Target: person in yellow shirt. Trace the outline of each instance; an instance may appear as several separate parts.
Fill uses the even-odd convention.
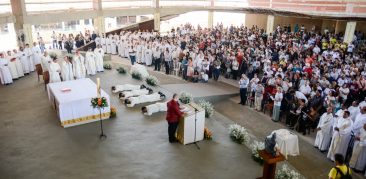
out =
[[[328,175],[329,179],[337,179],[346,178],[350,178],[352,173],[351,169],[344,163],[344,158],[342,154],[335,154],[335,162],[336,166],[331,169]]]

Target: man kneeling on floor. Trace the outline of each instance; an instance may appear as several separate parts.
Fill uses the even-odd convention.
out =
[[[178,101],[179,99],[179,98],[178,94],[174,94],[173,97],[173,99],[168,102],[167,105],[167,112],[166,119],[168,123],[168,127],[169,141],[171,143],[178,142],[178,141],[175,136],[176,131],[178,126],[179,120],[182,116],[183,118],[183,114],[180,110]]]

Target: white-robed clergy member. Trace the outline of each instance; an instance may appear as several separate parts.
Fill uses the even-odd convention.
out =
[[[103,49],[102,50],[101,46],[98,46],[94,51],[95,57],[96,71],[98,72],[102,72],[104,71],[103,62],[104,53],[105,53]]]
[[[112,38],[110,34],[107,38],[106,36],[106,52],[107,54],[111,54],[111,44],[112,46],[111,42],[112,44],[112,39],[110,38]]]
[[[328,153],[327,158],[332,159],[330,160],[334,161],[334,155],[338,153],[344,155],[342,156],[346,156],[348,145],[351,135],[351,131],[353,122],[350,117],[350,112],[348,111],[344,111],[343,113],[343,117],[340,117],[333,127],[334,127],[334,130],[332,139],[330,147]]]
[[[81,55],[79,51],[76,51],[76,53],[74,57],[73,58],[73,72],[76,79],[78,79],[85,78],[86,74],[85,61],[84,57]]]
[[[8,61],[9,65],[9,69],[11,73],[13,81],[14,80],[15,80],[19,78],[19,77],[16,66],[16,59],[11,53],[11,51],[7,51],[7,57],[6,57]]]
[[[15,48],[13,51],[13,55],[15,59],[15,61],[18,77],[20,78],[24,76],[23,66],[20,60],[19,55],[19,54]]]
[[[90,75],[95,75],[96,73],[96,62],[95,55],[91,48],[90,47],[86,53],[85,58],[85,63],[87,71],[87,74]]]
[[[151,51],[149,44],[145,50],[145,54],[144,56],[145,58],[145,62],[147,66],[150,66],[152,63],[152,49]]]
[[[24,51],[27,57],[27,59],[29,67],[30,72],[36,71],[35,70],[35,64],[34,64],[32,56],[33,56],[32,50],[30,49],[29,44],[26,44],[25,47]]]
[[[101,43],[101,47],[103,50],[103,52],[105,52],[107,48],[106,42],[106,38],[104,33],[100,39]]]
[[[349,164],[351,168],[355,169],[357,171],[362,171],[365,169],[366,165],[366,123],[365,123],[356,136],[357,136],[354,144],[353,153]]]
[[[74,80],[73,70],[73,66],[71,62],[72,60],[72,56],[65,56],[64,59],[61,64],[62,68],[61,69],[61,73],[62,79],[63,81],[67,81]]]
[[[41,58],[41,64],[43,72],[43,77],[45,84],[49,83],[50,80],[49,67],[52,61],[47,51],[45,51],[43,56]]]
[[[111,54],[116,55],[117,53],[117,43],[115,38],[113,36],[111,39]]]
[[[57,56],[54,56],[51,63],[50,63],[49,67],[50,79],[50,83],[59,82],[61,82],[60,74],[61,70],[61,68],[59,64],[57,62]]]
[[[9,63],[7,59],[5,58],[3,53],[0,53],[0,76],[1,84],[6,85],[12,84],[13,82],[10,70],[8,64]]]
[[[32,58],[34,65],[40,64],[41,62],[41,57],[42,55],[41,50],[35,41],[33,44],[32,50],[31,48],[32,54]]]
[[[26,75],[30,73],[28,56],[27,55],[25,52],[23,47],[20,47],[20,50],[18,54],[20,61],[22,65],[23,73]]]
[[[318,148],[322,152],[326,151],[328,149],[330,142],[332,136],[331,136],[333,120],[332,108],[330,106],[327,110],[327,112],[322,115],[318,124],[317,129],[317,133],[314,146]]]

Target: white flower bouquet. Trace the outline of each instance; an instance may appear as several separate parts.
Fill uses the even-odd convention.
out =
[[[149,75],[145,80],[147,84],[153,86],[157,86],[159,83],[159,81],[155,76]]]
[[[253,160],[257,162],[261,165],[263,165],[264,160],[262,159],[264,158],[260,157],[258,152],[259,150],[263,150],[265,149],[265,145],[264,142],[254,141],[250,146],[251,151]]]
[[[202,107],[205,111],[205,117],[208,118],[212,116],[214,112],[214,110],[213,105],[209,102],[204,100],[200,100],[198,105]]]
[[[249,134],[245,128],[237,124],[233,124],[229,126],[229,133],[232,140],[237,143],[241,144],[245,143],[249,141]]]
[[[132,77],[133,78],[137,80],[142,80],[142,76],[141,73],[140,73],[137,71],[133,71],[131,75]]]
[[[181,92],[179,96],[179,101],[183,103],[183,104],[187,104],[193,101],[193,95],[187,92]]]
[[[277,179],[298,179],[300,178],[300,174],[295,171],[291,169],[285,164],[284,164],[280,170],[277,170],[275,177]]]

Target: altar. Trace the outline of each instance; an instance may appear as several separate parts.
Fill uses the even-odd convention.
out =
[[[93,81],[88,78],[83,79],[54,83],[49,83],[47,86],[49,100],[52,106],[56,111],[58,117],[63,128],[79,125],[88,123],[98,121],[100,117],[98,109],[91,106],[91,99],[97,97],[97,85]],[[108,119],[110,116],[110,107],[102,109],[101,113],[102,119]],[[106,98],[109,105],[110,105],[110,99],[108,94],[101,90],[101,96]]]
[[[180,119],[177,132],[177,138],[179,142],[185,145],[191,143],[198,141],[200,141],[204,139],[205,114],[205,110],[195,103],[189,103],[191,104],[187,104],[183,105],[184,110],[182,111],[186,113],[186,115],[181,119]],[[197,119],[197,120],[195,124],[195,119]],[[197,113],[196,111],[195,109],[197,109]],[[196,128],[196,133],[195,131]]]

